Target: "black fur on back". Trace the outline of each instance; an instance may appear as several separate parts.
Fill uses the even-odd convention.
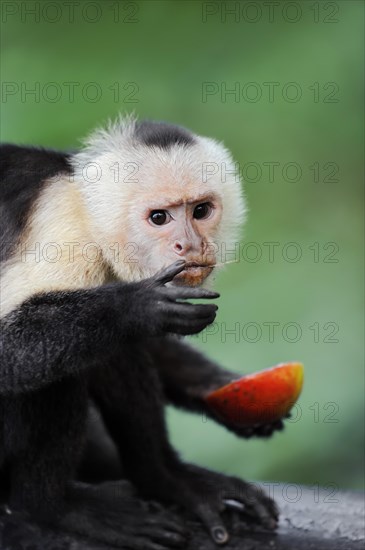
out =
[[[12,248],[18,241],[22,231],[25,227],[32,206],[38,198],[46,180],[60,173],[71,173],[68,154],[51,150],[33,147],[26,147],[8,144],[2,144],[0,148],[0,232],[1,236],[0,263],[10,256]]]
[[[195,141],[193,134],[185,128],[164,122],[144,120],[146,121],[136,122],[136,131],[135,135],[140,142],[148,146],[153,146],[167,149],[175,144],[182,145],[193,145]]]

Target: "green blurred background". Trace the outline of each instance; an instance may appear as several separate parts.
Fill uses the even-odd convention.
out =
[[[363,320],[363,102],[363,3],[359,1],[274,3],[250,2],[108,2],[27,2],[2,2],[2,141],[66,148],[77,147],[80,139],[95,126],[118,113],[135,111],[139,116],[171,121],[191,128],[195,132],[221,139],[231,149],[243,172],[249,211],[248,221],[243,232],[240,261],[227,267],[216,282],[221,296],[215,335],[207,332],[191,340],[219,362],[240,373],[251,372],[289,359],[303,360],[306,370],[304,390],[292,421],[270,441],[241,441],[206,419],[169,409],[168,417],[172,440],[185,459],[250,478],[356,488],[363,488],[364,325]],[[224,334],[237,325],[239,335]],[[224,94],[233,88],[237,94]]]

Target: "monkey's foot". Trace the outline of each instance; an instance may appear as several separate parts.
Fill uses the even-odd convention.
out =
[[[59,527],[50,528],[37,523],[30,519],[28,515],[17,512],[12,512],[1,520],[0,546],[2,550],[24,550],[28,549],[47,550],[72,550],[109,550],[111,547],[100,542],[88,539],[85,544],[85,540],[67,533]]]
[[[66,530],[88,537],[94,541],[98,541],[118,548],[134,550],[166,550],[182,548],[186,545],[185,530],[180,520],[171,512],[152,502],[148,502],[138,498],[132,486],[126,480],[117,482],[109,482],[94,486],[78,483],[73,485],[70,491],[70,508],[61,521],[61,526]]]
[[[32,518],[28,514],[6,509],[2,511],[3,528],[0,546],[7,550],[18,550],[32,547],[44,550],[54,550],[58,548],[73,549],[104,550],[108,548],[123,550],[176,550],[186,547],[185,530],[180,519],[169,510],[165,509],[156,503],[145,501],[137,497],[135,491],[127,481],[109,482],[94,486],[75,482],[69,487],[66,512],[57,520],[49,521],[45,524]]]
[[[199,517],[210,533],[214,541],[218,544],[224,544],[228,541],[229,535],[222,519],[222,514],[226,509],[233,507],[261,523],[265,527],[269,529],[276,529],[279,513],[276,503],[264,493],[259,487],[235,477],[227,476],[192,465],[185,465],[183,477],[188,490],[189,508]]]

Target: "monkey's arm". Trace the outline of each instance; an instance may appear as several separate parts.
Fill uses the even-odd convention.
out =
[[[248,438],[254,436],[265,437],[270,436],[272,432],[283,428],[283,421],[280,420],[270,424],[244,428],[237,428],[224,422],[212,414],[203,398],[208,393],[241,377],[241,375],[224,369],[186,342],[175,336],[162,339],[151,339],[149,344],[153,360],[159,371],[167,399],[176,406],[208,416],[223,425],[238,436]]]
[[[39,389],[68,375],[76,375],[96,359],[117,346],[117,337],[116,332],[119,320],[112,314],[114,300],[112,288],[66,292],[51,292],[33,296],[7,315],[1,321],[1,348],[2,366],[0,370],[0,393],[5,395],[22,393]]]
[[[237,373],[222,368],[194,347],[176,336],[170,336],[162,338],[154,338],[149,340],[148,347],[154,362],[159,371],[167,399],[177,406],[201,413],[205,412],[205,405],[203,397],[212,391],[240,377]]]
[[[215,319],[216,305],[194,305],[178,301],[185,298],[214,298],[218,294],[200,289],[188,289],[168,288],[163,285],[183,269],[183,263],[177,262],[149,279],[136,283],[112,283],[94,289],[52,292],[36,295],[8,314],[1,321],[0,351],[2,360],[0,371],[0,395],[14,394],[36,390],[69,375],[76,375],[85,368],[98,364],[109,357],[118,355],[130,337],[161,335],[167,332],[192,334],[200,331]]]

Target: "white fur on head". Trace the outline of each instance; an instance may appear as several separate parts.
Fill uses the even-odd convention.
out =
[[[86,140],[84,148],[73,157],[76,184],[81,191],[90,221],[94,240],[99,243],[104,256],[118,277],[124,280],[137,280],[155,273],[159,269],[175,261],[160,250],[154,236],[154,228],[149,229],[143,217],[147,205],[156,209],[177,201],[192,199],[206,192],[214,193],[220,200],[223,206],[221,222],[213,235],[209,235],[209,241],[215,244],[217,251],[217,262],[224,262],[226,253],[233,250],[239,235],[238,231],[244,220],[245,209],[241,183],[234,161],[225,147],[213,139],[192,135],[194,142],[188,145],[174,144],[166,148],[142,144],[136,134],[137,120],[134,116],[121,117],[103,129],[98,129]]]

